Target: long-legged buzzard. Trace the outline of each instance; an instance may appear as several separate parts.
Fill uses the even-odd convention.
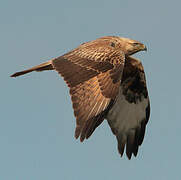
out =
[[[19,76],[33,71],[56,70],[64,79],[70,89],[70,93],[73,105],[74,113],[76,120],[75,138],[80,138],[81,142],[90,137],[96,128],[106,119],[113,133],[116,137],[118,142],[118,150],[122,157],[126,145],[126,154],[130,160],[133,153],[136,156],[140,145],[142,144],[144,137],[146,125],[148,121],[150,112],[150,106],[145,77],[144,69],[140,61],[131,56],[133,54],[137,52],[146,50],[146,46],[137,41],[125,38],[111,36],[107,36],[85,43],[84,43],[71,51],[61,56],[29,69],[15,73],[11,77]]]

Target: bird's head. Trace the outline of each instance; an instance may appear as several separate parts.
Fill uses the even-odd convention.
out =
[[[127,55],[128,56],[140,51],[147,51],[147,50],[146,46],[138,41],[126,38],[121,37],[120,36],[118,40],[122,50],[124,51],[125,55]]]

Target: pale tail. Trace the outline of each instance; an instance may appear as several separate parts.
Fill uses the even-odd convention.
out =
[[[53,70],[54,69],[52,65],[51,61],[50,61],[43,63],[39,65],[33,67],[29,69],[23,71],[17,72],[11,75],[11,77],[15,77],[23,75],[27,73],[29,73],[33,71],[40,71],[49,70]]]

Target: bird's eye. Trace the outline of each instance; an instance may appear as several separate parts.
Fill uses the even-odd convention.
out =
[[[140,44],[136,42],[132,44],[136,46]]]
[[[115,47],[115,43],[113,42],[112,42],[109,44],[113,47]]]

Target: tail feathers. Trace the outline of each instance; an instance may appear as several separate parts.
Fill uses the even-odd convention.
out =
[[[54,69],[52,65],[51,61],[50,61],[43,63],[39,65],[33,67],[29,69],[23,71],[17,72],[11,75],[11,77],[15,77],[23,75],[27,73],[29,73],[33,71],[40,71],[49,70],[53,70]]]

